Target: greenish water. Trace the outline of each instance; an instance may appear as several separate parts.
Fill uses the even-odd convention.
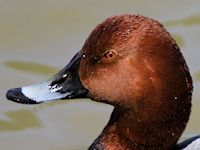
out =
[[[23,72],[34,73],[32,74],[47,75],[51,75],[56,73],[60,70],[59,69],[47,65],[39,64],[31,62],[15,61],[8,61],[4,62],[5,66],[9,68]]]
[[[20,111],[15,111],[5,112],[4,115],[9,119],[7,120],[0,120],[0,132],[5,131],[15,131],[22,130],[30,128],[41,128],[42,126],[39,119],[37,117],[34,112],[32,112],[29,110],[18,110]]]
[[[182,36],[177,34],[172,34],[173,37],[179,46],[182,47],[184,46],[184,40]]]
[[[169,21],[165,23],[167,26],[172,26],[183,25],[187,26],[200,25],[200,13],[196,14],[195,14],[184,18],[175,20]]]
[[[65,150],[79,150],[86,149],[102,130],[106,124],[112,111],[113,107],[103,104],[93,102],[87,99],[66,101],[62,100],[55,102],[37,105],[24,105],[13,103],[5,98],[6,91],[10,88],[23,86],[43,81],[48,79],[67,63],[76,52],[80,50],[87,36],[96,25],[109,16],[117,14],[132,13],[137,13],[157,19],[162,22],[178,43],[191,71],[194,80],[193,107],[189,123],[182,137],[184,139],[200,133],[200,121],[199,117],[200,111],[200,58],[199,48],[200,22],[200,1],[192,0],[183,0],[171,1],[157,0],[147,1],[143,0],[139,1],[118,1],[111,0],[93,1],[89,0],[81,1],[59,1],[19,0],[17,1],[0,1],[0,68],[1,72],[0,81],[0,141],[1,149],[10,150]]]
[[[194,74],[194,78],[196,82],[199,82],[200,80],[200,71],[198,71]]]

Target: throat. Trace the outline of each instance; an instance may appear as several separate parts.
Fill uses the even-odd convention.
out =
[[[90,150],[118,150],[116,149],[124,150],[124,149],[128,150],[129,145],[128,147],[127,143],[124,143],[120,136],[118,134],[116,129],[116,125],[113,124],[112,126],[106,126],[102,133],[99,136],[92,144],[89,149]]]
[[[119,123],[121,119],[125,115],[122,115],[126,112],[122,112],[120,109],[114,108],[114,109],[111,115],[110,119],[108,123],[102,132],[99,136],[92,144],[89,148],[89,150],[114,150],[118,149],[122,150],[127,149],[125,150],[133,149],[132,146],[132,141],[124,136],[119,129]]]

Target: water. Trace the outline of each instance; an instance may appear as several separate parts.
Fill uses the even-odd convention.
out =
[[[160,20],[172,34],[179,44],[188,64],[194,80],[193,108],[189,124],[182,137],[184,139],[200,133],[200,121],[199,117],[200,109],[200,58],[199,48],[200,42],[199,38],[200,32],[200,1],[194,0],[183,0],[171,1],[157,0],[147,1],[143,0],[137,1],[122,1],[118,2],[113,0],[108,1],[102,0],[101,2],[88,0],[82,1],[55,1],[51,0],[47,1],[31,0],[6,1],[2,0],[0,3],[0,68],[1,72],[0,81],[1,85],[0,98],[0,141],[1,149],[8,150],[23,150],[27,149],[32,150],[62,150],[66,149],[71,150],[78,150],[86,149],[102,130],[108,120],[113,107],[108,105],[96,103],[86,99],[82,100],[62,101],[53,102],[39,105],[23,105],[14,103],[6,100],[5,95],[7,89],[40,82],[48,79],[67,63],[70,59],[82,46],[87,36],[96,25],[109,16],[117,14],[130,13],[138,13]]]

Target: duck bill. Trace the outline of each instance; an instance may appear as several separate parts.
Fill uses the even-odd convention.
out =
[[[88,94],[88,90],[84,88],[79,78],[78,71],[79,66],[81,58],[82,58],[82,50],[75,55],[66,67],[65,67],[53,77],[49,80],[45,82],[33,85],[17,88],[9,89],[6,95],[7,99],[8,99],[15,102],[27,104],[36,104],[44,102],[49,101],[60,99],[65,99],[82,98],[86,98]]]

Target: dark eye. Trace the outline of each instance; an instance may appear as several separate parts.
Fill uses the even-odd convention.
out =
[[[110,58],[114,57],[115,53],[112,51],[108,51],[104,53],[104,57],[108,59],[112,59]]]

